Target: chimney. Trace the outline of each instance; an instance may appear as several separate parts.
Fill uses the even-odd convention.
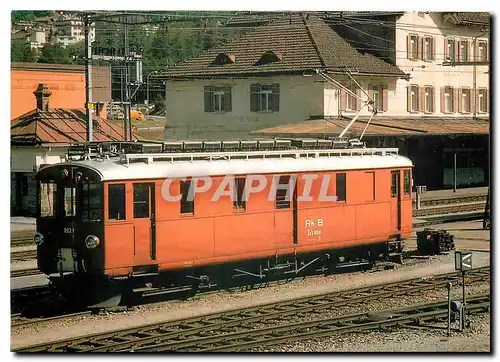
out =
[[[40,83],[38,87],[33,93],[35,95],[37,103],[37,109],[43,111],[49,111],[49,98],[53,92],[49,92],[47,84],[41,83]]]

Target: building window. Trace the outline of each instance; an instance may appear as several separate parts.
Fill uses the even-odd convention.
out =
[[[349,92],[347,92],[346,110],[352,110],[350,111],[357,110],[357,103],[358,99],[353,95],[357,94],[357,88],[352,87],[348,89],[351,91]],[[352,91],[352,95],[351,93]]]
[[[453,88],[451,87],[445,87],[444,94],[444,112],[447,113],[453,113],[454,109],[453,108]]]
[[[416,35],[410,35],[409,37],[408,50],[408,59],[414,60],[418,59],[418,45],[419,37]]]
[[[133,184],[133,210],[134,218],[149,218],[149,184]]]
[[[276,188],[276,209],[283,209],[290,208],[290,201],[291,195],[289,195],[290,191],[290,176],[279,176],[278,185],[286,185],[285,187],[281,186],[282,187]]]
[[[424,110],[426,113],[430,113],[434,112],[434,91],[432,86],[426,86],[424,90]]]
[[[204,112],[230,112],[232,108],[231,91],[231,86],[204,86]]]
[[[410,175],[410,170],[404,170],[404,194],[406,195],[410,195],[411,188]]]
[[[250,110],[253,112],[275,112],[279,111],[280,93],[280,88],[279,84],[268,84],[264,85],[258,84],[252,84],[250,87]]]
[[[412,85],[408,87],[409,94],[408,95],[408,102],[409,102],[408,106],[408,110],[411,112],[418,112],[419,110],[419,89],[418,85]]]
[[[447,55],[448,55],[446,60],[449,60],[454,61],[455,59],[455,40],[453,39],[447,39],[447,45],[446,43],[447,49]]]
[[[194,213],[194,194],[192,195],[193,199],[191,200],[190,201],[189,195],[189,191],[191,187],[191,181],[190,179],[185,181],[180,181],[180,191],[181,197],[180,210],[181,214],[192,214]]]
[[[344,173],[338,173],[340,174],[336,174],[336,191],[337,201],[346,201],[346,174]]]
[[[461,91],[461,101],[460,99],[461,105],[461,112],[464,113],[470,113],[470,106],[471,100],[470,93],[470,89],[466,88],[462,88]]]
[[[478,43],[478,53],[476,61],[486,62],[488,58],[487,55],[487,44],[485,41],[481,41],[479,42]]]
[[[379,111],[383,111],[383,85],[369,85],[369,90],[370,92],[374,102],[373,107]]]
[[[424,37],[423,40],[423,60],[428,61],[430,61],[434,59],[434,53],[433,48],[434,50],[433,40],[435,40],[431,37]]]
[[[125,189],[125,184],[112,184],[108,186],[108,220],[125,220],[126,216]]]
[[[246,202],[244,196],[244,194],[246,178],[236,178],[235,181],[234,179],[235,183],[233,190],[234,194],[233,205],[233,209],[240,210],[246,210]]]
[[[460,44],[459,61],[463,62],[467,62],[468,60],[468,42],[466,41],[460,41],[459,44]]]
[[[479,112],[484,112],[484,113],[488,112],[487,107],[487,100],[488,102],[487,95],[487,89],[480,89],[478,90]]]

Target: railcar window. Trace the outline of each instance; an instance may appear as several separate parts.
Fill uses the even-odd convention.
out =
[[[76,212],[76,188],[72,186],[66,186],[64,189],[64,216],[75,216]]]
[[[189,192],[191,185],[191,180],[186,180],[188,181],[181,181],[180,184],[181,202],[180,206],[180,210],[181,214],[192,213],[190,214],[194,213],[194,198],[193,200],[189,200],[188,198]]]
[[[125,188],[125,184],[112,184],[108,186],[108,220],[126,220]]]
[[[290,208],[290,200],[292,196],[290,193],[290,176],[280,176],[279,178],[278,185],[286,185],[286,188],[282,187],[276,189],[276,209],[283,209]]]
[[[246,210],[246,202],[243,198],[243,194],[245,187],[245,183],[246,179],[244,178],[236,178],[235,181],[234,190],[233,209],[242,210]]]
[[[57,184],[50,182],[47,183],[43,182],[40,185],[40,217],[51,217],[55,216],[56,208],[56,201],[57,199],[56,194],[57,188]]]
[[[398,196],[399,178],[398,180],[399,172],[397,171],[392,171],[391,174],[391,197],[396,197]]]
[[[346,201],[346,174],[344,173],[338,173],[340,174],[336,174],[336,191],[337,201]]]
[[[133,184],[133,191],[134,197],[133,195],[134,218],[149,218],[149,186],[146,184]]]
[[[409,196],[411,187],[410,184],[410,170],[405,170],[404,173],[404,194]]]
[[[97,221],[101,220],[102,216],[101,199],[101,188],[100,184],[86,183],[81,184],[81,212],[82,220],[87,221]]]

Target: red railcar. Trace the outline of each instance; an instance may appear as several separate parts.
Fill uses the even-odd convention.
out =
[[[49,274],[54,286],[103,293],[98,299],[105,299],[123,289],[160,288],[191,283],[204,285],[221,278],[233,278],[244,275],[260,280],[278,272],[296,276],[312,268],[326,270],[350,265],[371,264],[380,259],[400,258],[404,241],[412,232],[411,160],[399,155],[396,149],[363,149],[302,150],[158,154],[127,154],[116,157],[71,162],[48,166],[38,172],[40,204],[35,241],[38,245],[38,263],[40,271]],[[118,302],[119,297],[113,297],[107,304]]]

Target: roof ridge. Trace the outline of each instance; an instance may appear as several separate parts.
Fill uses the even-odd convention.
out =
[[[310,40],[311,40],[313,47],[314,48],[323,67],[325,67],[326,63],[312,34],[310,30],[308,22],[303,13],[300,13],[301,20],[302,20],[305,26],[306,31]]]

